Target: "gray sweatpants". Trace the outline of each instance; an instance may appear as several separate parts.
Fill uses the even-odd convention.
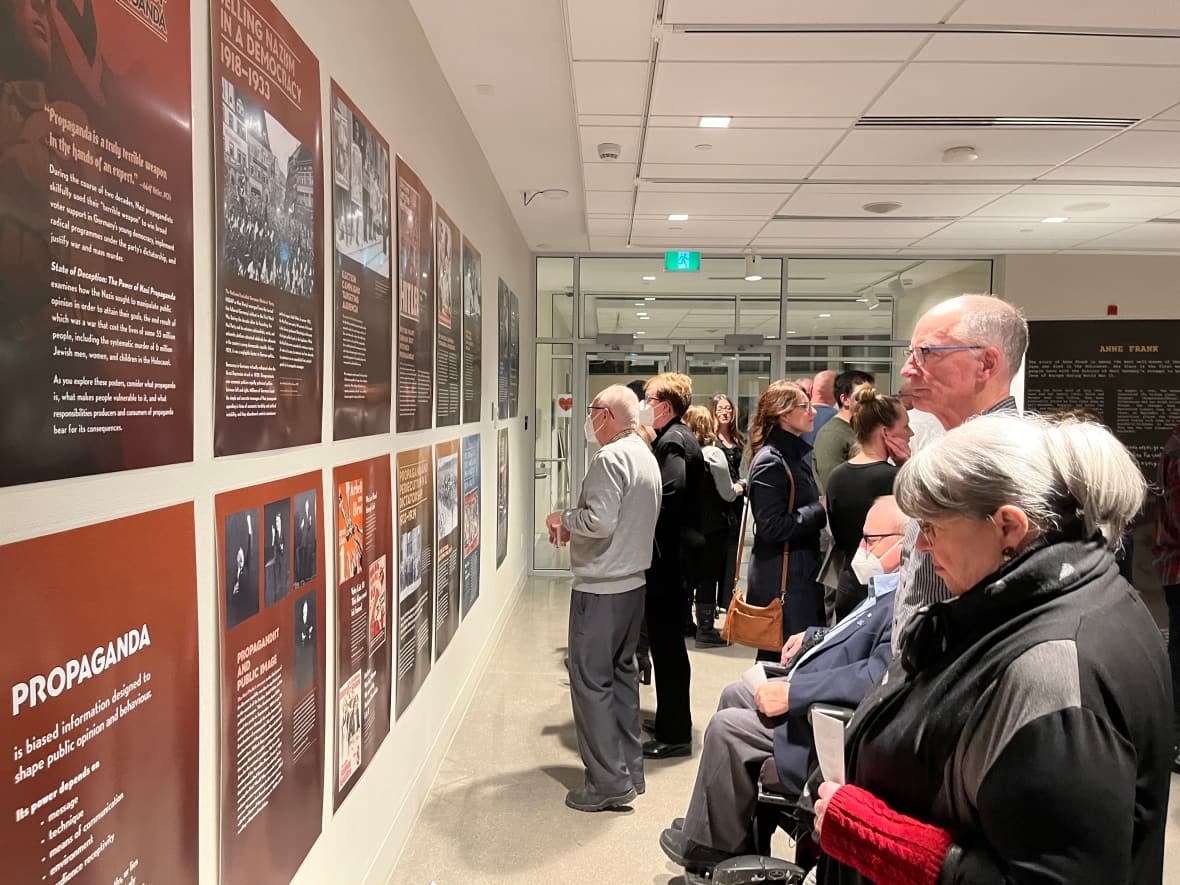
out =
[[[586,771],[586,788],[600,796],[621,796],[633,787],[641,791],[645,786],[642,751],[638,678],[635,654],[644,609],[645,587],[618,594],[595,594],[574,590],[571,597],[569,625],[569,670],[572,706],[579,749]]]
[[[742,853],[750,850],[750,826],[756,802],[758,777],[764,761],[773,754],[773,726],[756,709],[752,693],[741,682],[728,685],[721,694],[717,712],[712,716],[705,732],[696,780],[682,831],[689,840],[727,852]]]

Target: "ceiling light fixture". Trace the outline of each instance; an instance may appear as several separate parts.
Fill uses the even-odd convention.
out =
[[[887,214],[902,208],[902,204],[894,201],[880,201],[863,204],[862,209],[867,212],[875,214]]]
[[[797,330],[787,330],[787,334],[792,335],[797,334],[796,331]]]
[[[712,150],[713,145],[708,143],[702,143],[694,145],[694,150],[701,152],[706,152]]]
[[[763,276],[760,271],[760,260],[757,255],[750,253],[745,256],[745,263],[744,280],[748,282],[757,282],[763,280]]]
[[[699,128],[728,128],[732,120],[731,116],[702,116],[699,120]]]
[[[833,315],[830,313],[820,313],[816,315],[822,319],[830,318]]]
[[[1052,224],[1065,223],[1069,218],[1062,216],[1052,216],[1041,219],[1041,223]]]
[[[648,302],[654,301],[657,299],[653,296],[651,297],[645,297],[644,300]]]
[[[689,220],[689,216],[687,214],[679,213],[672,213],[667,216],[667,220],[670,222],[685,222]]]
[[[652,275],[644,275],[642,278],[643,281],[648,282],[652,282],[656,280],[656,276]]]
[[[870,293],[867,299],[866,298],[868,310],[872,311],[877,309],[881,306],[881,302],[875,293],[870,292]]]

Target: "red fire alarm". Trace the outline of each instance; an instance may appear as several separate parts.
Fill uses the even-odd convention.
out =
[[[1118,316],[1118,304],[1108,304],[1106,312],[1108,316]]]

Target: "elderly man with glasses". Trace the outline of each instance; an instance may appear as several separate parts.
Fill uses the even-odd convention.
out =
[[[704,873],[726,858],[750,850],[750,824],[757,797],[757,775],[766,759],[772,756],[784,792],[797,795],[815,762],[814,739],[806,710],[816,702],[855,707],[885,672],[893,658],[890,643],[893,600],[898,578],[900,539],[908,522],[890,495],[873,503],[864,523],[864,538],[857,556],[870,591],[864,601],[829,631],[813,628],[790,637],[782,651],[782,664],[791,666],[785,677],[770,679],[752,691],[741,681],[726,687],[705,734],[698,774],[686,817],[662,832],[660,844],[669,857],[692,872]]]
[[[654,455],[636,434],[638,403],[632,392],[622,385],[611,385],[595,397],[585,420],[586,438],[601,445],[588,466],[577,508],[551,513],[546,519],[551,544],[569,544],[573,587],[569,616],[568,657],[572,706],[579,750],[585,767],[584,787],[569,791],[565,804],[578,811],[595,812],[627,804],[645,791],[636,650],[644,610],[645,572],[651,561],[654,534],[661,501],[661,474]]]
[[[976,415],[1016,411],[1016,403],[1011,393],[1012,380],[1018,371],[1028,345],[1028,325],[1019,309],[995,296],[967,294],[939,303],[921,316],[915,327],[901,374],[906,380],[906,392],[916,409],[935,415],[946,430],[954,429]],[[901,576],[893,618],[893,651],[900,651],[906,627],[915,612],[922,606],[949,599],[951,594],[936,573],[928,555],[916,549],[919,531],[917,523],[910,523],[903,544]]]

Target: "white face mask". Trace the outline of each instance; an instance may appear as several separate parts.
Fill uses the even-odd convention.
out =
[[[637,419],[638,426],[649,427],[654,427],[654,410],[651,404],[645,401],[639,404]]]
[[[860,583],[867,586],[871,578],[883,575],[885,571],[880,558],[862,546],[855,553],[851,563],[851,567]]]
[[[863,585],[868,585],[870,578],[883,575],[886,573],[880,557],[871,551],[862,544],[857,550],[850,564],[859,582]],[[901,541],[900,537],[896,542],[887,549],[886,553],[891,552]]]
[[[598,443],[593,420],[594,413],[592,412],[587,414],[584,425],[585,438],[588,443],[593,442]]]

